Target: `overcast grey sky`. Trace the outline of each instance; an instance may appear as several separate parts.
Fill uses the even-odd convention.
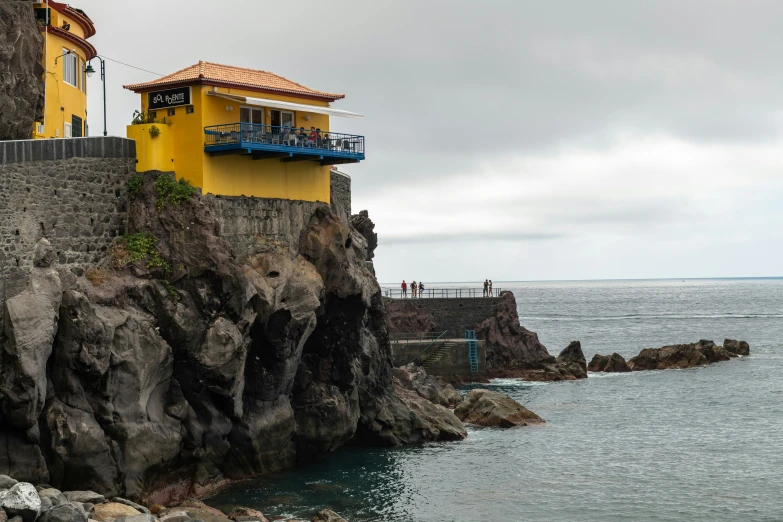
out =
[[[344,168],[353,177],[353,210],[368,209],[380,236],[375,268],[382,283],[402,280],[446,281],[746,276],[783,276],[783,146],[783,2],[750,0],[394,1],[158,1],[72,0],[94,20],[98,33],[92,40],[102,55],[166,75],[201,59],[272,71],[316,89],[347,94],[335,107],[363,113],[365,120],[333,118],[332,130],[367,135],[367,161]],[[107,61],[109,134],[122,136],[139,99],[120,85],[152,79],[156,76]],[[91,132],[97,135],[101,126],[100,79],[92,77],[89,103]]]

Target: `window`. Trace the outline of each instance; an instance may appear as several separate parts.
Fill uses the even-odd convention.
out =
[[[72,125],[69,123],[64,123],[64,138],[71,138],[72,136]]]
[[[77,68],[78,70],[79,57],[67,49],[63,49],[62,64],[63,62],[63,80],[70,85],[78,88],[78,75]]]
[[[169,108],[167,111],[167,115],[170,116],[175,116],[176,111],[175,108]]]
[[[192,106],[186,106],[186,114],[193,114],[194,112],[194,107]]]
[[[82,129],[83,119],[75,115],[72,115],[71,133],[71,137],[83,137]]]
[[[149,111],[149,115],[148,113],[149,118],[154,119],[157,117],[156,111]]]
[[[86,63],[82,60],[80,60],[81,78],[81,90],[86,93],[87,78],[86,73]]]
[[[240,122],[244,123],[263,124],[263,108],[240,107]]]
[[[273,110],[271,112],[271,126],[288,127],[294,127],[294,113],[285,111]]]

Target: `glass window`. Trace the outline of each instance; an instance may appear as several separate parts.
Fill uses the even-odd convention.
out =
[[[72,127],[70,123],[64,123],[64,137],[67,138],[71,138],[72,136]]]
[[[244,123],[263,124],[263,108],[240,107],[240,122]]]
[[[63,80],[70,85],[78,88],[78,77],[77,73],[79,58],[76,54],[70,53],[69,55],[69,49],[63,49],[62,64],[63,62]]]
[[[294,125],[294,113],[292,112],[282,112],[281,115],[281,125],[284,127],[293,127]]]
[[[176,112],[177,111],[173,108],[169,108],[171,109],[168,109],[167,114],[169,116],[174,116]]]
[[[194,112],[194,107],[192,106],[186,106],[186,114],[193,114]]]

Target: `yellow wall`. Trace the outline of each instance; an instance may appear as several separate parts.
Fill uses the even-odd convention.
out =
[[[162,122],[163,118],[172,123],[168,128],[172,136],[172,167],[162,170],[174,170],[178,178],[185,178],[206,193],[235,196],[246,196],[330,202],[330,167],[307,161],[285,163],[277,159],[253,160],[246,156],[230,155],[212,157],[204,151],[204,126],[239,122],[241,103],[206,95],[213,87],[192,85],[191,99],[194,111],[187,115],[185,107],[177,107],[173,116],[169,116],[166,109],[156,110],[156,120]],[[243,96],[257,97],[324,107],[328,106],[328,102],[238,89],[217,88],[218,92]],[[329,132],[329,116],[301,111],[295,111],[294,125],[309,130],[311,126]],[[142,111],[147,112],[148,93],[141,93]],[[269,108],[264,108],[264,124],[270,124]],[[142,159],[137,147],[138,166],[137,170],[141,171]]]
[[[136,141],[136,149],[137,159],[136,172],[143,172],[151,170],[173,171],[173,163],[172,133],[169,126],[165,124],[160,123],[156,124],[127,125],[127,137]],[[154,126],[158,129],[159,135],[154,138],[150,132]]]
[[[51,33],[43,33],[45,40],[42,64],[45,70],[45,92],[44,131],[41,135],[38,131],[38,124],[43,122],[36,122],[33,134],[34,138],[46,138],[65,137],[65,123],[71,123],[73,114],[83,119],[82,135],[84,135],[84,125],[87,121],[87,104],[86,85],[82,91],[84,76],[82,72],[86,64],[84,51],[73,43]],[[63,65],[64,60],[61,56],[66,50],[74,50],[79,58],[79,64],[77,68],[77,88],[63,81],[64,70]],[[70,18],[51,9],[51,25],[60,28],[65,20],[70,23],[70,33],[83,38],[84,34],[80,26]],[[37,3],[36,7],[45,6]]]

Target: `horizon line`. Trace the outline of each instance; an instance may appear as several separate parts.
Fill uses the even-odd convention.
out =
[[[721,280],[782,280],[783,276],[730,276],[728,277],[675,277],[653,278],[616,278],[594,279],[550,279],[528,280],[494,280],[493,283],[528,283],[551,282],[602,282],[625,281],[698,281]],[[453,284],[484,283],[478,279],[473,281],[427,281],[426,284]],[[379,283],[380,286],[389,285],[396,285],[400,283]]]

